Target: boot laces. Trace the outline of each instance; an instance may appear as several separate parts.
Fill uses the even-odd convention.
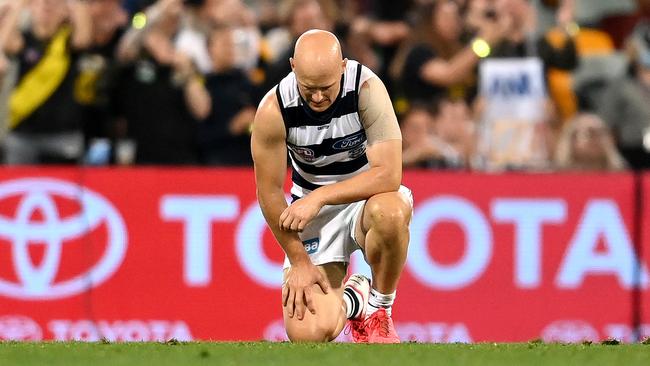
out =
[[[350,320],[344,329],[344,334],[347,335],[352,334],[353,339],[357,342],[365,342],[368,336],[365,321],[358,320],[354,321]]]
[[[387,315],[385,311],[378,311],[372,316],[368,318],[364,321],[364,328],[368,327],[372,329],[375,328],[379,330],[380,335],[385,337],[390,334],[390,319]]]

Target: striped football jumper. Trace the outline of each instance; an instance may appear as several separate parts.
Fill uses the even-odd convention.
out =
[[[360,86],[368,79],[376,75],[356,61],[348,60],[341,82],[340,93],[327,110],[320,112],[316,112],[310,109],[306,101],[300,96],[295,75],[292,71],[277,85],[276,92],[286,130],[286,142],[293,169],[291,193],[295,200],[322,186],[342,181],[369,169],[368,159],[366,155],[367,139],[358,111],[358,98]]]

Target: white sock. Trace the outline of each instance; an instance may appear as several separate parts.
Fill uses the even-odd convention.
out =
[[[362,302],[363,300],[359,294],[355,291],[350,288],[345,288],[343,295],[343,300],[346,306],[346,317],[349,319],[354,319],[359,317],[363,311],[362,306]]]
[[[391,316],[392,312],[392,306],[394,302],[396,295],[396,291],[390,294],[383,294],[379,292],[373,288],[371,288],[370,293],[367,310],[366,317],[368,317],[374,313],[381,308],[385,309],[388,316]]]

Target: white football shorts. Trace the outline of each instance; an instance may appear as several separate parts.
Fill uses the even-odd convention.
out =
[[[319,213],[304,229],[299,236],[313,264],[318,265],[333,262],[349,262],[351,254],[360,248],[354,237],[357,222],[366,201],[365,200],[347,204],[323,206]],[[404,195],[413,207],[413,197],[410,189],[402,185],[398,192]],[[284,269],[291,267],[288,259],[285,255]]]

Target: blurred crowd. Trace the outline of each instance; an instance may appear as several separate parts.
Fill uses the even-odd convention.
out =
[[[0,155],[5,164],[175,165],[251,166],[249,147],[251,126],[259,99],[290,71],[289,61],[295,40],[302,32],[314,28],[330,30],[340,38],[346,58],[358,60],[379,75],[389,90],[402,129],[404,167],[490,171],[618,170],[650,168],[650,0],[156,0],[0,0]]]

